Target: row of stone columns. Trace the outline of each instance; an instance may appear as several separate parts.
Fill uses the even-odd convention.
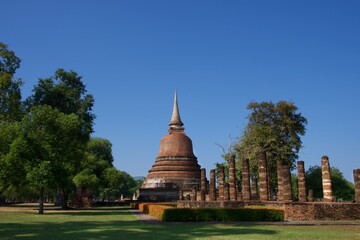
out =
[[[214,168],[210,171],[209,194],[209,201],[249,201],[255,199],[255,195],[251,196],[254,192],[257,196],[257,183],[255,179],[250,186],[250,177],[249,160],[245,158],[242,162],[242,179],[241,183],[242,189],[238,194],[236,186],[235,163],[235,156],[231,156],[229,163],[229,180],[227,184],[225,181],[225,176],[224,167],[220,166],[218,170],[218,175],[219,187],[217,200],[216,179],[216,174]],[[278,187],[277,200],[280,201],[293,201],[292,185],[291,180],[291,174],[289,165],[285,164],[281,161],[277,162]],[[266,153],[259,154],[259,169],[260,201],[269,201],[269,182],[267,166]],[[333,198],[332,193],[329,158],[327,156],[323,156],[321,161],[322,165],[322,178],[324,201],[327,202],[331,202]],[[306,192],[305,169],[303,161],[298,161],[297,164],[298,186],[298,202],[307,202]],[[207,188],[206,171],[203,167],[201,170],[201,201],[206,201]],[[355,194],[355,198],[356,202],[360,202],[360,169],[354,170]],[[309,201],[313,201],[313,193],[310,189],[308,199]]]

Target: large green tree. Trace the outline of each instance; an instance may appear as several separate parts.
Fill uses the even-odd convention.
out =
[[[43,213],[43,197],[45,189],[61,189],[65,198],[64,204],[67,204],[67,193],[73,189],[72,177],[79,171],[81,159],[85,150],[85,143],[79,140],[82,136],[81,122],[75,114],[65,114],[49,106],[38,106],[32,108],[30,112],[25,116],[20,124],[19,134],[11,145],[10,151],[7,155],[5,164],[8,180],[18,185],[28,185],[38,190],[39,194],[39,213]]]
[[[330,170],[331,179],[333,195],[339,200],[350,201],[354,200],[354,185],[343,177],[343,173],[339,169],[335,167],[331,167]],[[310,167],[305,173],[306,181],[306,189],[308,190],[312,189],[313,191],[314,198],[323,198],[322,181],[322,171],[320,166],[315,165]]]
[[[13,51],[9,50],[7,45],[1,42],[0,43],[0,121],[16,121],[20,120],[22,116],[21,97],[21,87],[23,83],[21,79],[16,79],[14,76],[17,70],[20,66],[20,60]]]
[[[93,123],[95,116],[92,111],[94,100],[92,95],[87,93],[86,88],[80,76],[75,71],[66,71],[63,69],[58,69],[53,76],[39,80],[38,84],[33,88],[33,94],[26,99],[25,104],[26,110],[30,111],[33,106],[43,106],[45,105],[50,106],[64,114],[74,114],[80,122],[79,129],[81,133],[74,141],[81,145],[85,144],[89,141],[91,132],[93,132]],[[73,175],[65,179],[59,179],[56,181],[62,181],[60,190],[62,198],[61,203],[65,209],[67,203],[67,199],[73,185],[72,179],[82,170],[77,168],[78,172],[73,172]],[[83,159],[73,159],[81,163]]]
[[[276,103],[270,102],[252,102],[248,104],[247,109],[251,111],[248,117],[248,123],[238,143],[233,147],[237,152],[239,159],[243,159],[248,158],[250,161],[251,173],[254,178],[257,179],[258,155],[264,151],[267,156],[270,175],[270,181],[273,190],[276,185],[276,162],[281,161],[289,166],[294,167],[295,162],[298,157],[298,153],[302,146],[301,136],[305,134],[307,121],[298,110],[294,103],[285,101],[280,101]]]

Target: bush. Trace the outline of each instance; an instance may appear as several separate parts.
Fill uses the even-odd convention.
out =
[[[164,205],[148,205],[148,209],[149,215],[150,215],[160,220],[163,220],[163,214],[165,209],[173,208],[172,206]]]
[[[148,214],[149,213],[148,208],[149,203],[139,203],[138,205],[138,209],[142,212],[146,214]]]
[[[213,208],[209,209],[188,209],[172,208],[168,208],[163,210],[162,220],[169,222],[188,222],[197,221],[195,222],[204,221],[284,221],[284,210],[266,209],[246,209],[242,208],[238,209]]]

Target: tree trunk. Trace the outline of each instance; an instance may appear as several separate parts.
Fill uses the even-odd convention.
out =
[[[62,192],[60,189],[57,189],[56,193],[55,202],[55,206],[61,206],[63,205],[63,201]]]
[[[44,187],[42,187],[40,188],[39,203],[39,214],[43,214],[44,212]]]

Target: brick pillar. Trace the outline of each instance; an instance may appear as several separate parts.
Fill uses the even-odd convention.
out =
[[[230,201],[237,201],[236,181],[235,168],[235,155],[231,155],[229,165],[229,185]]]
[[[250,189],[250,178],[249,163],[249,159],[243,159],[242,162],[242,196],[244,201],[249,201],[251,200]]]
[[[305,182],[306,184],[305,178],[304,161],[298,161],[297,164],[298,182],[298,201],[301,202],[306,202],[306,191]]]
[[[259,200],[258,189],[258,183],[256,178],[252,178],[251,181],[252,179],[251,184],[251,200]]]
[[[224,201],[225,195],[224,197],[225,193],[225,179],[224,168],[225,167],[221,166],[217,169],[219,169],[218,178],[219,176],[219,199],[220,201]]]
[[[322,169],[322,177],[323,195],[323,201],[326,202],[331,202],[332,200],[332,189],[330,171],[330,166],[329,159],[327,156],[323,156],[321,159]]]
[[[283,193],[283,164],[282,160],[277,160],[277,178],[278,188],[277,197],[277,201],[282,201],[284,200]]]
[[[292,186],[291,176],[290,167],[286,164],[284,165],[283,166],[283,201],[285,201],[289,202],[293,201]]]
[[[309,202],[313,202],[314,200],[313,194],[313,190],[311,188],[308,193],[308,200]]]
[[[206,170],[207,169],[203,168],[201,170],[201,201],[205,201],[206,191],[207,193],[206,184]]]
[[[210,177],[209,192],[209,196],[210,194],[209,199],[211,201],[216,201],[216,184],[215,180],[216,178],[215,169],[211,169],[213,170],[210,170]]]
[[[225,201],[229,201],[230,199],[230,188],[229,190],[230,186],[229,188],[229,183],[225,183],[224,186],[224,199]]]
[[[355,195],[355,201],[358,203],[360,203],[360,169],[357,169],[353,170],[354,179]]]
[[[260,190],[260,201],[267,201],[269,200],[268,187],[268,178],[267,167],[266,154],[267,153],[263,152],[259,154],[259,172]]]

